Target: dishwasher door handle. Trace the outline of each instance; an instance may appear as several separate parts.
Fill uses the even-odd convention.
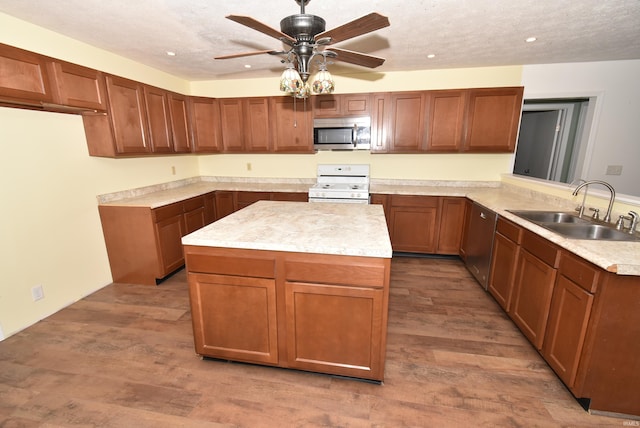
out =
[[[486,214],[484,212],[480,212],[480,218],[483,218],[481,219],[486,220],[487,218]]]

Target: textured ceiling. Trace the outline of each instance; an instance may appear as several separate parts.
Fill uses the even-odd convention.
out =
[[[428,0],[406,1],[374,0],[310,0],[305,12],[325,18],[328,30],[371,12],[377,12],[389,17],[391,26],[335,45],[339,47],[386,58],[386,63],[373,72],[567,62],[633,59],[640,59],[640,0]],[[263,55],[215,61],[214,56],[264,49],[283,49],[280,41],[224,18],[227,14],[248,15],[278,30],[281,18],[299,13],[300,9],[295,0],[192,0],[188,1],[172,0],[0,0],[0,12],[10,15],[189,80],[204,80],[277,76],[283,68],[278,57]],[[334,64],[329,69],[335,74],[357,73],[369,70],[358,66]],[[538,38],[533,44],[523,42],[530,35]],[[166,51],[176,51],[175,57],[166,56]],[[428,59],[427,54],[436,54],[435,58]]]

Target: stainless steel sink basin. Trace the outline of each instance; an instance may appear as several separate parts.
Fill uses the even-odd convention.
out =
[[[570,239],[602,240],[623,241],[640,241],[640,237],[636,234],[631,234],[615,229],[612,225],[597,223],[586,218],[581,218],[570,212],[543,211],[525,210],[509,210],[509,212]]]
[[[590,224],[588,220],[581,218],[574,214],[569,212],[541,211],[531,211],[527,210],[519,211],[511,211],[509,212],[536,223],[577,223]]]
[[[640,239],[635,235],[630,234],[605,225],[595,224],[578,224],[557,223],[553,224],[545,224],[543,226],[564,236],[575,239],[605,240],[624,241],[640,241]]]

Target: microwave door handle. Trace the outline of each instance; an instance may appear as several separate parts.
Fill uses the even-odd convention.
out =
[[[354,124],[352,134],[352,143],[354,148],[357,148],[357,138],[358,128],[357,124]]]

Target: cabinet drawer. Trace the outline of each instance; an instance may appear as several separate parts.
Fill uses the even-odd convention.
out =
[[[159,222],[166,219],[173,217],[177,215],[181,215],[183,212],[183,203],[175,203],[169,205],[157,208],[152,210],[153,215],[155,222]]]
[[[197,197],[189,199],[183,202],[182,202],[184,210],[184,212],[187,212],[195,210],[200,208],[204,208],[204,196],[199,196],[201,197]]]
[[[438,197],[426,196],[402,195],[391,195],[391,205],[394,206],[421,207],[427,207],[438,208]]]
[[[384,264],[373,264],[357,261],[343,264],[328,262],[287,261],[285,264],[285,277],[287,281],[291,281],[343,285],[382,288],[385,283],[385,275],[386,273]]]
[[[187,250],[186,258],[188,272],[193,272],[226,275],[263,278],[275,278],[275,259],[271,257],[262,258],[245,255],[235,255],[231,251],[229,255],[218,254],[220,255],[205,254],[207,252],[194,252]]]
[[[553,268],[557,268],[559,259],[559,248],[548,241],[529,231],[523,230],[522,246],[528,251]]]
[[[594,293],[597,287],[597,283],[600,269],[586,261],[570,253],[564,252],[561,256],[559,269],[561,274],[570,279],[582,288],[590,293]]]
[[[501,234],[515,243],[520,244],[522,240],[522,234],[523,230],[515,224],[503,218],[499,217],[497,223],[496,230]]]

